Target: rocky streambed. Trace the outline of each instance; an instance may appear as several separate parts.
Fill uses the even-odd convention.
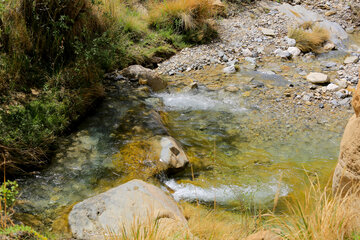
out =
[[[219,22],[220,39],[213,43],[184,50],[160,65],[156,71],[167,76],[168,86],[164,91],[152,92],[150,88],[158,90],[164,87],[152,71],[134,67],[138,74],[131,74],[132,70],[108,74],[107,97],[95,112],[79,126],[79,130],[61,141],[51,166],[29,178],[19,179],[24,203],[17,208],[21,221],[63,233],[68,231],[68,215],[73,205],[133,179],[142,179],[159,187],[175,199],[208,204],[218,203],[223,207],[234,212],[241,211],[251,206],[269,207],[278,191],[282,197],[301,190],[308,176],[318,176],[322,179],[328,179],[336,165],[340,140],[345,124],[354,111],[350,107],[352,93],[358,80],[359,38],[357,33],[352,33],[333,50],[319,55],[303,54],[282,57],[277,50],[288,51],[292,44],[286,37],[288,18],[271,3],[259,2],[257,7]],[[329,1],[329,8],[335,8],[342,4]],[[343,20],[339,22],[348,32],[352,32]],[[324,14],[323,10],[314,9],[319,14]],[[337,21],[333,13],[330,20]]]

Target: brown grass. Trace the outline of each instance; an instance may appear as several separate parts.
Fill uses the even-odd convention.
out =
[[[154,2],[150,4],[149,21],[152,24],[161,23],[166,21],[170,19],[177,19],[181,20],[179,28],[180,27],[186,30],[195,29],[196,25],[202,23],[207,19],[212,18],[215,14],[213,6],[212,8],[213,0],[173,0],[169,1],[165,1],[160,3]]]
[[[171,226],[167,220],[163,221],[162,218],[151,219],[151,217],[148,217],[145,222],[145,223],[135,219],[130,226],[122,225],[119,226],[120,231],[115,231],[109,228],[104,230],[103,233],[104,239],[109,240],[158,240],[193,239],[193,237],[188,231],[182,223],[177,224],[173,222]],[[152,217],[152,213],[147,215]]]
[[[330,191],[329,184],[323,189],[319,183],[311,183],[309,190],[305,192],[304,197],[294,197],[287,202],[287,212],[283,215],[275,216],[274,214],[272,219],[269,223],[282,230],[282,234],[285,239],[294,240],[312,239],[317,240],[338,240],[351,238],[355,232],[359,232],[360,228],[360,219],[359,215],[360,207],[360,201],[359,196],[360,190],[359,186],[352,188],[343,198],[341,193],[334,194]]]
[[[296,46],[303,52],[309,52],[320,53],[324,51],[322,47],[325,43],[329,41],[330,36],[329,31],[315,24],[309,23],[311,22],[306,22],[298,28],[292,29],[289,30],[288,37],[296,40]]]
[[[229,240],[242,239],[247,236],[261,228],[262,223],[262,219],[260,214],[254,216],[250,214],[236,214],[219,209],[219,210],[214,209],[210,210],[200,205],[195,206],[187,203],[183,203],[184,214],[188,221],[189,227],[192,234],[200,239],[216,239],[220,240],[225,239]]]
[[[189,35],[189,40],[197,42],[207,38],[210,39],[216,35],[216,29],[215,24],[212,20],[214,16],[218,13],[216,8],[214,6],[214,0],[169,0],[171,1],[157,2],[151,2],[149,5],[149,10],[148,21],[151,26],[157,28],[169,28],[173,30],[177,33],[185,34]]]

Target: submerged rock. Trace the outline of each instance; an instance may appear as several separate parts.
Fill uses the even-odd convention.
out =
[[[157,187],[140,180],[133,180],[108,191],[85,200],[75,205],[71,211],[68,218],[71,231],[74,237],[78,239],[105,239],[106,230],[121,234],[126,231],[128,235],[131,234],[131,230],[136,230],[138,226],[147,227],[154,226],[157,221],[158,225],[158,232],[166,231],[166,233],[172,233],[187,234],[188,230],[187,222],[174,200]]]
[[[144,67],[140,65],[132,65],[122,70],[121,73],[124,76],[130,79],[133,79],[137,81],[141,80],[141,81],[149,86],[152,90],[157,91],[161,90],[166,88],[167,84],[167,82],[158,74],[153,70]]]
[[[188,158],[179,143],[173,138],[169,136],[157,136],[144,140],[133,141],[121,148],[119,153],[114,156],[114,162],[116,169],[122,172],[128,172],[131,176],[136,176],[136,174],[142,174],[139,178],[146,179],[163,171],[172,172],[176,172],[182,170],[189,162]]]
[[[169,168],[177,169],[185,167],[189,162],[188,158],[183,150],[179,145],[174,138],[168,136],[166,137],[162,137],[160,140],[161,149],[160,156],[160,160],[161,162],[166,164]]]

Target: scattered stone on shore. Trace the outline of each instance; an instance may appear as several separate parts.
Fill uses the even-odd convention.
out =
[[[326,74],[315,72],[311,72],[311,73],[307,75],[306,79],[310,82],[314,84],[321,84],[328,83],[330,82],[329,78]]]
[[[265,28],[261,28],[262,33],[267,36],[275,36],[276,34],[274,30],[272,29]]]
[[[301,50],[299,48],[295,47],[289,47],[287,51],[293,56],[299,56],[301,54]]]
[[[227,74],[231,74],[237,72],[237,69],[235,65],[230,65],[232,66],[225,67],[223,70],[223,72]]]
[[[335,84],[331,83],[327,86],[327,91],[332,91],[330,92],[337,91],[339,88],[339,86]]]
[[[288,37],[286,36],[284,39],[289,47],[295,47],[296,43],[296,40]]]
[[[137,81],[141,80],[141,81],[145,82],[146,80],[146,83],[152,90],[157,91],[165,89],[167,85],[167,82],[160,75],[156,73],[156,71],[146,68],[140,65],[132,65],[122,70],[121,73],[124,76],[130,79],[130,80],[133,79]]]
[[[327,42],[323,47],[323,49],[327,52],[332,50],[336,48],[334,47],[336,47],[334,43],[330,42]]]
[[[358,56],[351,56],[347,57],[344,61],[344,64],[349,64],[356,63],[358,60]]]
[[[289,51],[285,50],[285,51],[280,49],[276,49],[274,52],[275,55],[281,58],[286,59],[290,58],[291,57],[291,53]]]
[[[239,91],[239,88],[235,86],[229,86],[225,88],[226,91],[231,92],[235,92]]]
[[[346,79],[335,79],[334,82],[336,84],[341,88],[345,88],[344,89],[347,87],[347,83]]]

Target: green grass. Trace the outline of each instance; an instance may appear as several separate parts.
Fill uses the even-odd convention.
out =
[[[19,225],[15,225],[4,229],[0,229],[0,236],[2,236],[7,237],[4,239],[15,240],[27,239],[30,240],[47,240],[48,238],[40,234],[30,227],[29,226]]]
[[[30,171],[47,163],[47,158],[58,136],[68,131],[73,123],[87,112],[96,101],[104,95],[102,79],[103,74],[110,71],[123,68],[131,64],[140,64],[152,68],[181,49],[190,46],[214,35],[204,35],[204,28],[211,18],[206,0],[199,1],[198,9],[206,9],[193,17],[192,21],[197,27],[182,31],[169,27],[153,28],[146,14],[130,3],[125,3],[115,0],[92,1],[88,0],[65,0],[60,2],[53,0],[43,2],[39,0],[9,0],[0,2],[0,155],[7,159],[6,169],[8,174],[18,174],[21,170]],[[161,9],[164,3],[149,3],[143,5]],[[0,165],[1,172],[4,165]]]

